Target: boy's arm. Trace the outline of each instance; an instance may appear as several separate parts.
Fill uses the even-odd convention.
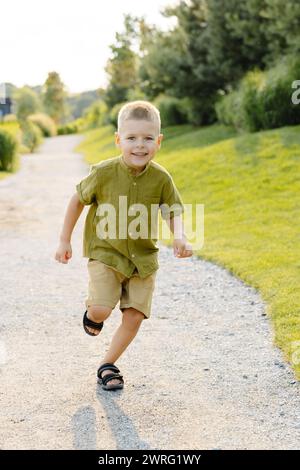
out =
[[[192,246],[188,243],[187,238],[184,232],[184,226],[182,218],[182,214],[184,211],[184,205],[180,195],[170,174],[169,177],[163,186],[161,200],[161,206],[160,204],[162,218],[167,221],[170,231],[174,234],[173,247],[174,255],[180,258],[189,257],[193,255]]]
[[[82,212],[84,205],[80,201],[77,193],[75,193],[70,200],[66,212],[65,216],[62,230],[60,236],[60,242],[57,250],[55,256],[55,260],[64,264],[68,263],[68,261],[72,256],[71,238],[73,230],[79,217]]]
[[[174,234],[173,247],[173,251],[175,256],[180,258],[189,257],[193,255],[193,251],[191,246],[188,242],[187,238],[184,232],[184,226],[183,221],[181,215],[174,215],[174,217],[165,219],[168,225],[170,230]]]

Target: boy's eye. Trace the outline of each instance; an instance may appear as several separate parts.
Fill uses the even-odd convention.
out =
[[[130,136],[126,139],[130,140],[134,140],[136,138],[134,136]],[[150,137],[146,137],[146,140],[154,140],[153,137],[149,136]]]

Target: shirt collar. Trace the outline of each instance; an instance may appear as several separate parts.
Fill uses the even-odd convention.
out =
[[[119,157],[120,164],[122,168],[126,170],[128,174],[129,174],[132,176],[139,177],[148,171],[149,168],[152,160],[148,161],[148,162],[143,170],[143,171],[136,175],[134,172],[134,169],[129,166],[125,161],[123,156],[122,153]]]

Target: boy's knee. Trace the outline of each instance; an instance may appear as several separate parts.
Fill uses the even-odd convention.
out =
[[[103,321],[107,319],[111,313],[112,312],[112,308],[98,305],[88,306],[88,315],[91,320],[97,322]]]
[[[131,308],[128,308],[123,310],[123,317],[122,322],[127,324],[125,325],[130,328],[134,328],[138,327],[145,318],[144,314],[141,312],[135,309]]]

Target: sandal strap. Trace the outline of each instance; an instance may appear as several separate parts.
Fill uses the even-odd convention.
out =
[[[120,371],[114,364],[110,363],[105,363],[100,366],[98,370],[98,377],[102,379],[101,375],[103,371],[107,370],[111,370],[116,373],[119,373]]]
[[[113,379],[118,379],[122,382],[120,383],[124,383],[123,378],[123,376],[119,374],[115,373],[110,373],[112,374],[108,374],[103,377],[102,380],[103,385],[104,385],[108,384],[106,383]]]
[[[97,323],[91,320],[87,317],[87,310],[84,315],[84,317],[83,321],[85,326],[91,327],[98,330],[101,330],[103,326],[103,322]]]

